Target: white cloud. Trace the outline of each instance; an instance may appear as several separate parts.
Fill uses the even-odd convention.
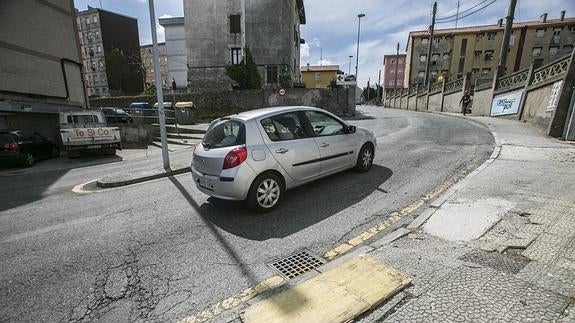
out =
[[[300,57],[301,59],[308,58],[310,55],[310,49],[309,44],[305,43],[300,45]]]
[[[327,59],[324,59],[317,61],[316,65],[334,65],[334,64],[331,60]]]

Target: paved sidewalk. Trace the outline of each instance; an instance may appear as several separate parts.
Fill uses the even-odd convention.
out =
[[[500,147],[496,149],[490,160],[431,204],[409,228],[412,232],[390,243],[375,242],[371,246],[377,248],[368,254],[412,277],[412,285],[379,307],[357,320],[363,322],[383,321],[390,322],[457,322],[494,321],[517,322],[550,321],[575,322],[575,146],[547,137],[531,126],[514,121],[482,117],[467,117],[489,126],[494,133]]]

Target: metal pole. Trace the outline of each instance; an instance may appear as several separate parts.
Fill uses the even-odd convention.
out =
[[[377,95],[376,102],[378,102],[380,98],[381,82],[381,70],[379,70],[378,76],[378,80]]]
[[[505,72],[505,68],[507,60],[509,44],[512,28],[514,18],[514,14],[517,0],[511,0],[509,5],[508,12],[506,19],[506,24],[504,34],[503,42],[501,48],[499,63],[497,70],[497,77],[502,76]]]
[[[349,58],[349,64],[348,71],[348,75],[351,74],[351,64],[353,56],[354,55],[350,55]]]
[[[155,19],[154,0],[148,0],[149,6],[151,28],[153,48],[153,61],[158,107],[158,115],[160,127],[162,156],[164,169],[168,170],[170,167],[169,156],[167,143],[166,128],[164,107],[162,86],[161,73],[159,61],[159,57]]]
[[[430,37],[429,41],[425,72],[424,85],[427,85],[429,81],[430,66],[432,49],[432,45],[433,41],[434,33],[435,18],[437,10],[437,2],[434,2],[433,7],[432,18],[432,22],[430,28]]]
[[[399,52],[400,44],[398,41],[397,46],[396,60],[395,69],[395,76],[394,85],[394,89],[397,89],[397,80],[398,70]]]
[[[358,26],[357,43],[356,62],[355,71],[356,85],[359,85],[358,71],[359,57],[359,50],[360,34],[361,18],[366,16],[364,15],[366,14],[359,14],[358,17]]]
[[[458,25],[459,14],[460,6],[460,1],[458,0],[457,5],[457,9],[455,23],[455,29],[457,29]]]

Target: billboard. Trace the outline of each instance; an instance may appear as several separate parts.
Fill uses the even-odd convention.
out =
[[[519,107],[523,93],[523,91],[516,91],[518,92],[513,92],[494,97],[492,103],[490,116],[499,116],[506,115],[517,114],[519,110]]]

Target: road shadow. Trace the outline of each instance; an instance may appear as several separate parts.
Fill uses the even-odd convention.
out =
[[[347,171],[330,176],[300,187],[287,191],[281,205],[275,210],[266,214],[257,214],[247,208],[243,202],[235,202],[209,198],[208,202],[199,206],[198,211],[205,220],[230,233],[247,239],[261,241],[273,238],[283,238],[321,221],[361,201],[375,191],[393,175],[392,171],[388,168],[374,164],[369,172],[360,174],[352,171]]]

